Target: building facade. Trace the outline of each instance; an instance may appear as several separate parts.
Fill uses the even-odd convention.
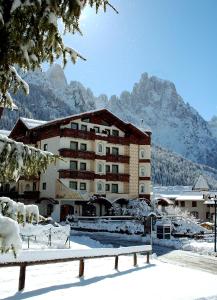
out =
[[[109,204],[119,199],[128,199],[141,198],[150,200],[151,184],[151,136],[150,132],[145,132],[137,128],[130,123],[126,123],[110,112],[105,109],[95,111],[79,114],[56,120],[47,122],[20,118],[11,132],[10,137],[18,141],[33,145],[43,150],[49,151],[57,155],[60,155],[62,159],[58,159],[56,165],[50,165],[47,170],[38,177],[32,180],[21,179],[18,184],[17,190],[22,193],[29,192],[40,192],[38,199],[38,203],[42,215],[50,215],[59,221],[64,219],[67,214],[79,215],[90,214],[103,215],[108,214]],[[90,198],[94,205],[95,211],[86,205],[90,202]]]

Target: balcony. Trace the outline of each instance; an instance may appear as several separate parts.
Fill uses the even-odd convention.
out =
[[[71,137],[84,139],[91,140],[104,140],[109,142],[110,143],[126,145],[130,144],[129,143],[129,138],[127,137],[114,136],[96,133],[93,131],[84,131],[75,129],[67,128],[62,128],[60,131],[60,137]]]
[[[40,197],[40,192],[38,191],[24,191],[24,193],[18,196],[21,198],[29,200],[38,200]]]
[[[107,181],[114,181],[129,182],[129,174],[111,173],[101,174],[97,174],[91,171],[84,171],[76,170],[64,169],[66,170],[61,169],[60,171],[59,169],[59,178],[67,178],[78,179],[89,180],[100,179],[104,179]]]
[[[127,163],[129,164],[129,156],[122,155],[118,155],[108,154],[106,156],[106,161],[111,162]]]
[[[119,173],[106,173],[106,181],[118,181],[125,182],[129,182],[129,176],[130,176],[129,174]]]
[[[87,159],[94,160],[95,158],[95,152],[89,151],[83,151],[75,150],[64,148],[60,149],[59,152],[60,156],[65,157],[72,158],[76,158]]]
[[[67,169],[65,170],[59,170],[59,178],[68,178],[79,179],[94,180],[95,175],[94,172],[88,171],[72,170]]]

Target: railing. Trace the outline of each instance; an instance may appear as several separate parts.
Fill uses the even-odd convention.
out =
[[[72,170],[68,169],[60,169],[59,172],[59,178],[73,178],[90,180],[99,179],[104,179],[107,181],[114,181],[129,182],[129,174],[119,173],[114,173],[98,174],[91,171]]]
[[[66,148],[60,148],[59,151],[60,156],[64,157],[73,158],[79,158],[93,160],[98,159],[105,160],[108,162],[114,162],[125,163],[129,163],[129,156],[123,155],[113,155],[115,154],[99,155],[97,154],[93,151],[88,151],[74,150]]]
[[[119,256],[133,254],[133,264],[135,268],[137,265],[137,253],[142,253],[146,254],[147,258],[146,262],[149,263],[149,258],[152,251],[151,245],[145,245],[141,246],[126,247],[114,248],[106,248],[74,250],[68,250],[64,254],[69,254],[62,258],[56,257],[55,252],[47,251],[43,251],[43,255],[48,259],[43,259],[37,260],[40,255],[41,251],[38,251],[38,256],[36,251],[29,253],[26,259],[26,253],[23,252],[17,259],[13,258],[7,261],[0,262],[0,267],[20,267],[19,280],[18,289],[19,291],[23,290],[25,286],[26,270],[26,266],[41,265],[51,264],[58,263],[63,263],[73,261],[79,261],[79,277],[84,277],[84,263],[86,259],[92,259],[110,257],[115,257],[115,269],[118,270]]]

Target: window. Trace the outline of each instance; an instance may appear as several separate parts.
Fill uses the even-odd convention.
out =
[[[81,130],[83,131],[87,131],[87,125],[81,124]]]
[[[112,154],[115,155],[119,155],[119,149],[115,147],[112,147]]]
[[[146,150],[142,149],[140,151],[140,158],[143,159],[145,158],[145,151]]]
[[[78,149],[78,142],[70,141],[70,149],[77,151]]]
[[[118,184],[112,184],[112,193],[118,193]]]
[[[102,153],[103,151],[103,146],[100,142],[97,147],[97,149],[98,153]]]
[[[87,151],[87,145],[88,144],[82,143],[80,145],[80,150],[83,151]]]
[[[70,169],[73,170],[77,170],[78,165],[77,161],[70,161]]]
[[[106,173],[110,173],[110,165],[106,165]]]
[[[140,186],[140,193],[143,194],[145,193],[145,186],[146,185],[142,184]]]
[[[95,126],[94,125],[94,129],[96,133],[99,133],[100,132],[100,128]]]
[[[71,125],[71,129],[79,130],[78,129],[78,123],[73,123],[72,121]]]
[[[191,216],[192,214],[195,218],[199,218],[199,213],[197,211],[193,211],[192,213],[191,211]]]
[[[53,211],[53,204],[48,204],[47,207],[47,216],[51,216],[51,215]]]
[[[192,201],[192,207],[197,207],[197,202],[196,201]]]
[[[181,207],[185,207],[185,201],[180,201],[180,205]]]
[[[102,173],[103,171],[103,164],[102,163],[98,163],[97,166],[97,172]]]
[[[36,182],[33,182],[33,191],[36,191],[37,187],[37,186]]]
[[[69,188],[74,189],[72,190],[77,190],[77,182],[75,181],[70,181],[69,184]]]
[[[210,212],[206,212],[206,219],[210,220]]]
[[[86,117],[85,119],[85,117],[81,119],[83,121],[81,122],[85,122],[89,123],[90,122],[90,118]]]
[[[109,134],[110,136],[111,132],[109,129],[105,129],[105,130],[108,136]]]
[[[110,154],[110,148],[108,147],[106,147],[106,154]]]
[[[112,130],[112,135],[115,136],[119,136],[119,131],[117,130]]]
[[[86,163],[80,163],[80,170],[85,171],[86,169]]]
[[[25,189],[25,191],[30,191],[30,184],[26,184]]]
[[[45,190],[46,190],[46,182],[43,182],[42,185],[42,189]]]
[[[98,182],[97,185],[97,192],[102,192],[103,190],[103,183],[102,182]]]
[[[80,190],[86,190],[86,183],[82,183],[81,181],[80,186]]]
[[[117,165],[112,165],[112,173],[118,173],[119,171],[119,166]]]
[[[140,175],[141,177],[145,177],[145,167],[140,167]]]
[[[43,149],[45,151],[49,150],[48,149],[48,144],[44,144]]]
[[[108,191],[110,191],[110,184],[106,184],[105,190]]]

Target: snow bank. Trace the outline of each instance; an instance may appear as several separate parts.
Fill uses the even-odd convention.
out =
[[[16,256],[16,254],[22,247],[22,242],[19,233],[19,227],[16,221],[12,220],[11,218],[0,216],[0,248],[3,253],[7,252],[11,249],[12,249],[15,256]]]

